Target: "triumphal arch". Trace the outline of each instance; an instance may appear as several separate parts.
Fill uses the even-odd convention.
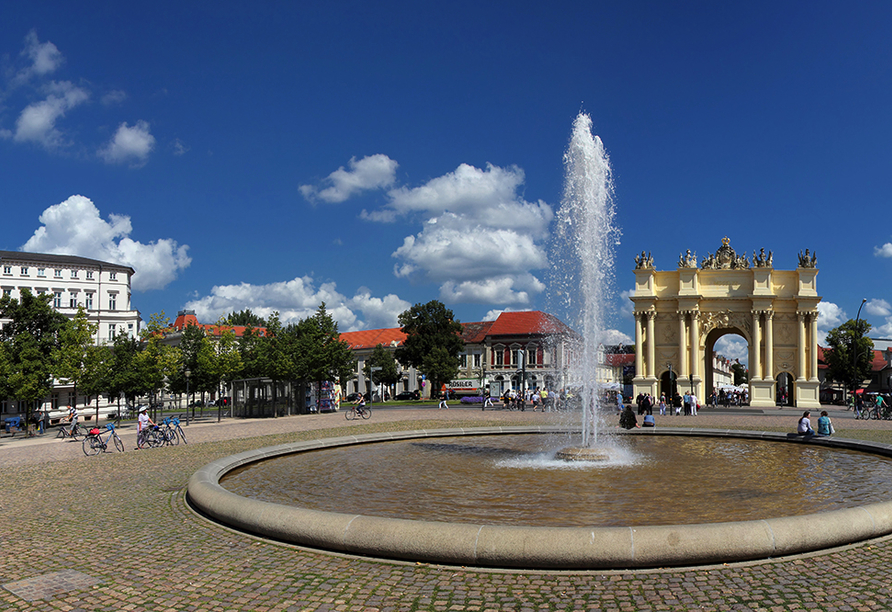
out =
[[[758,407],[774,407],[779,396],[789,394],[787,402],[803,408],[819,408],[817,305],[821,300],[816,291],[816,257],[807,250],[799,255],[799,266],[791,271],[773,269],[773,253],[753,252],[752,262],[732,249],[728,238],[723,238],[721,248],[699,261],[690,250],[680,256],[676,270],[655,271],[652,255],[643,253],[636,257],[634,304],[636,344],[636,374],[633,382],[634,394],[650,393],[657,397],[661,393],[693,391],[703,404],[714,389],[712,366],[716,340],[727,334],[739,334],[749,343],[749,404]]]

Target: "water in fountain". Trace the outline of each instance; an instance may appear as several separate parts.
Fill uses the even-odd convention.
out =
[[[601,405],[605,396],[597,385],[598,347],[604,340],[605,314],[613,283],[614,247],[618,243],[619,233],[613,224],[615,214],[612,174],[607,154],[600,138],[592,134],[592,121],[589,115],[581,112],[574,121],[572,136],[564,157],[565,174],[564,193],[557,219],[552,264],[554,275],[552,290],[559,302],[558,308],[571,317],[570,325],[582,334],[571,367],[569,383],[580,392],[583,407],[582,430],[582,447],[594,446],[598,437],[600,414],[609,408]]]

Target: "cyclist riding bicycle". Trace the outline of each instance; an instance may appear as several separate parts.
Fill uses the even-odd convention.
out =
[[[366,406],[364,397],[362,393],[358,393],[357,399],[354,403],[356,406],[356,412],[361,415],[363,412]]]
[[[78,418],[78,414],[76,406],[68,405],[68,416],[70,424],[69,432],[73,435],[77,431]]]

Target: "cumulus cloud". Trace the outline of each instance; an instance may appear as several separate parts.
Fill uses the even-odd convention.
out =
[[[722,355],[731,360],[738,360],[741,364],[748,365],[748,359],[749,351],[748,344],[744,338],[735,334],[727,334],[716,341],[714,348],[715,352]]]
[[[46,89],[50,92],[45,99],[27,106],[18,117],[13,137],[16,142],[33,142],[41,145],[48,149],[56,149],[66,145],[65,140],[60,130],[56,128],[56,122],[70,110],[89,100],[89,92],[68,82],[52,82]]]
[[[101,98],[102,105],[107,106],[114,106],[123,103],[127,98],[126,92],[119,90],[112,90],[105,93]]]
[[[387,187],[393,184],[395,180],[395,173],[398,166],[397,162],[382,154],[376,154],[357,160],[353,158],[349,161],[347,170],[342,167],[332,173],[321,182],[322,188],[311,185],[303,185],[299,188],[303,196],[308,200],[312,201],[321,200],[328,203],[340,203],[363,191]]]
[[[27,81],[35,76],[39,77],[52,73],[64,63],[64,57],[55,45],[50,42],[41,43],[35,30],[31,30],[25,37],[25,46],[20,55],[29,62],[27,66],[18,72],[15,79],[19,82]]]
[[[818,305],[818,337],[820,346],[826,346],[826,334],[832,329],[849,320],[844,310],[834,303],[825,301],[821,301]]]
[[[864,309],[867,314],[872,316],[885,317],[892,315],[892,307],[886,300],[880,299],[870,299],[865,305]]]
[[[129,126],[126,122],[121,124],[112,139],[104,148],[99,151],[99,156],[110,164],[128,164],[132,167],[142,167],[147,161],[149,156],[155,145],[155,138],[151,135],[149,123],[139,120],[133,127]]]
[[[187,303],[184,308],[195,310],[199,320],[214,321],[229,313],[248,309],[261,316],[266,317],[277,311],[283,322],[294,322],[312,316],[323,301],[342,332],[371,328],[397,327],[397,316],[411,307],[410,303],[392,294],[380,298],[372,296],[369,288],[359,288],[353,297],[349,298],[337,291],[335,283],[323,283],[317,286],[312,276],[304,276],[285,281],[261,285],[246,283],[213,287],[209,295]]]
[[[879,257],[883,257],[892,258],[892,242],[886,242],[883,246],[874,248],[874,252],[875,256]]]
[[[107,221],[101,218],[99,211],[90,199],[75,194],[63,202],[49,207],[39,216],[39,221],[43,224],[21,248],[25,251],[74,255],[127,265],[135,270],[132,282],[132,289],[142,291],[162,288],[175,279],[179,271],[189,266],[192,260],[187,255],[188,247],[170,239],[162,239],[146,244],[131,239],[132,226],[129,216],[110,214]]]

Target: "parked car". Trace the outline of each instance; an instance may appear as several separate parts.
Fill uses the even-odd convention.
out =
[[[418,391],[405,391],[397,394],[395,397],[396,400],[416,400],[420,399],[420,395]]]
[[[345,399],[348,402],[353,402],[357,401],[359,397],[359,393],[354,392],[347,395]]]

